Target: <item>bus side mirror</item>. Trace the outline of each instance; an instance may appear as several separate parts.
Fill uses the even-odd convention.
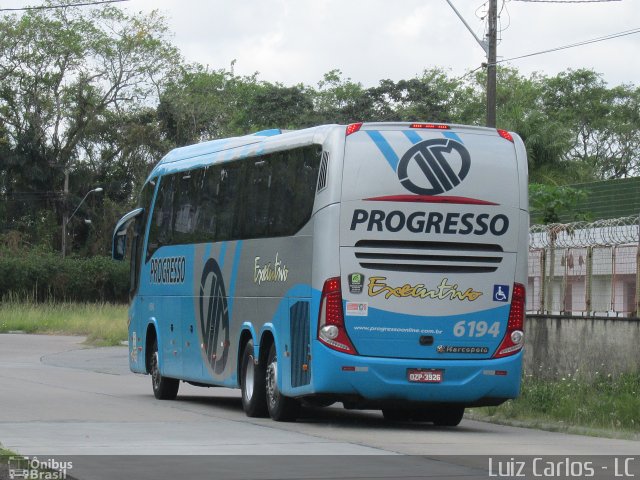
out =
[[[130,225],[137,217],[143,213],[144,209],[142,208],[138,208],[128,213],[119,220],[114,229],[112,241],[112,258],[115,260],[122,260],[126,257],[127,235],[127,230]]]
[[[121,261],[125,258],[126,254],[126,250],[127,238],[126,231],[121,234],[115,236],[114,241],[112,254],[112,258],[115,260]]]

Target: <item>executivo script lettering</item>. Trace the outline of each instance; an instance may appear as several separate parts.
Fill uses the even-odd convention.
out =
[[[478,299],[483,293],[469,288],[464,291],[459,290],[458,284],[448,284],[448,278],[443,278],[438,286],[434,289],[430,289],[423,284],[412,285],[407,284],[397,287],[391,286],[386,283],[386,277],[370,277],[368,285],[368,295],[372,297],[383,294],[387,300],[392,297],[409,297],[425,299],[428,298],[442,300],[457,300],[462,301],[466,300],[472,302]]]
[[[261,257],[255,257],[254,266],[254,283],[260,285],[264,282],[286,282],[289,270],[279,259],[279,255],[277,252],[274,263],[270,262],[264,265],[259,264]]]

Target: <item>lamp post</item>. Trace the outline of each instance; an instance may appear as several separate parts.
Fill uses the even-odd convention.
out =
[[[66,215],[63,216],[62,227],[62,236],[61,249],[63,259],[66,255],[66,239],[67,231],[66,229],[67,225],[77,212],[80,207],[91,193],[98,193],[103,191],[103,187],[97,187],[87,192],[73,212],[67,219]]]

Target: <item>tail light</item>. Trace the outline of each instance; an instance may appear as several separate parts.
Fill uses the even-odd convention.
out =
[[[524,324],[526,297],[526,291],[524,285],[518,283],[514,283],[511,305],[506,333],[499,347],[492,358],[500,358],[515,354],[523,348],[524,344]]]
[[[324,284],[320,304],[320,310],[318,322],[318,337],[319,341],[334,350],[349,354],[356,355],[357,353],[350,340],[346,332],[342,305],[341,282],[339,277],[335,277],[326,280]]]
[[[500,136],[501,137],[513,143],[514,141],[512,136],[508,131],[499,129],[497,131]]]
[[[346,136],[348,136],[359,131],[363,124],[363,122],[359,122],[357,123],[353,123],[347,126],[346,129]]]
[[[410,125],[410,128],[417,129],[426,129],[445,130],[449,130],[451,126],[444,124],[422,123],[414,123]]]

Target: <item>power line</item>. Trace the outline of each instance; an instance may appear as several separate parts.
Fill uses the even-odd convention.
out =
[[[25,7],[17,8],[0,8],[0,11],[17,11],[40,10],[51,9],[71,7],[80,6],[90,6],[102,4],[114,3],[125,2],[130,0],[100,0],[102,1],[88,2],[82,3],[66,4],[46,6]]]
[[[593,39],[575,43],[541,51],[501,60],[494,62],[497,64],[543,54],[590,44],[634,34],[640,33],[640,28],[634,29],[616,33]],[[533,1],[531,0],[517,0],[520,1]],[[614,0],[606,0],[610,2]]]

